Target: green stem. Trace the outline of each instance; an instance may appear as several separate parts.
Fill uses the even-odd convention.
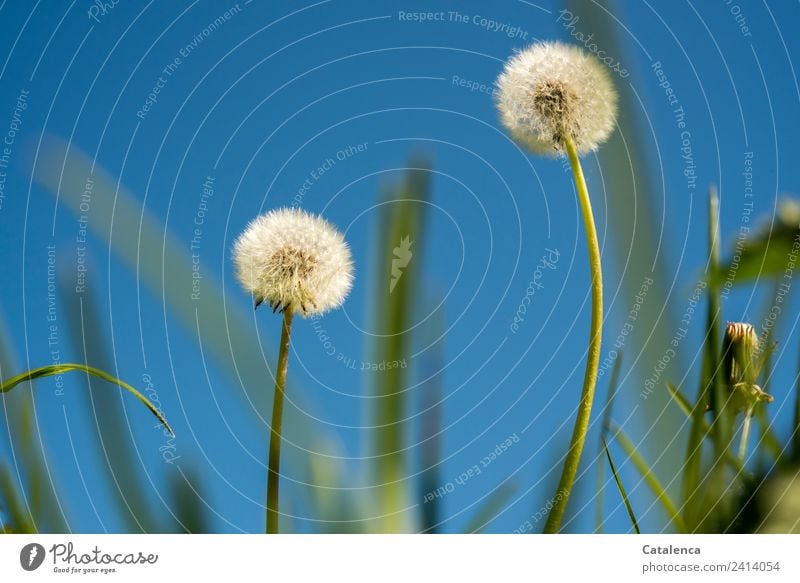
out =
[[[592,277],[592,306],[590,335],[587,360],[580,402],[570,445],[563,467],[561,476],[554,500],[560,500],[552,509],[544,529],[544,533],[554,533],[558,532],[576,476],[587,433],[595,390],[600,356],[603,311],[601,255],[589,194],[576,148],[571,138],[566,138],[565,144],[574,178],[586,232],[590,269]]]
[[[290,338],[293,310],[290,305],[284,312],[278,362],[276,373],[269,447],[269,453],[267,487],[267,502],[266,533],[271,534],[277,534],[279,523],[279,478],[280,454],[283,408],[290,342]]]
[[[743,467],[745,462],[753,411],[752,409],[748,409],[745,413],[741,430],[740,443],[738,454],[738,458]]]

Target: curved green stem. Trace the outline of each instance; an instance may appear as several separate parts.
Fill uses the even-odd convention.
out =
[[[564,464],[554,500],[558,500],[549,515],[543,533],[554,533],[558,532],[576,476],[587,433],[594,396],[600,356],[603,312],[601,254],[589,195],[576,147],[570,138],[566,138],[565,144],[574,178],[586,232],[590,268],[592,279],[592,306],[590,336],[588,348],[588,355],[579,407],[568,452]]]
[[[293,311],[290,305],[284,312],[277,369],[276,370],[271,427],[271,433],[269,445],[269,452],[267,486],[267,502],[266,533],[271,534],[277,534],[279,523],[279,483],[280,475],[279,471],[283,408],[290,342],[290,336]]]

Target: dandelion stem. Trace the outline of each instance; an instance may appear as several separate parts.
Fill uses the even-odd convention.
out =
[[[602,295],[602,277],[600,249],[589,194],[580,162],[574,142],[568,137],[565,144],[573,174],[586,232],[590,269],[592,277],[592,307],[590,337],[588,347],[588,355],[579,407],[569,449],[564,463],[560,480],[556,492],[562,494],[561,501],[554,506],[544,528],[544,533],[554,533],[558,532],[576,476],[587,433],[594,396],[599,363],[602,332],[603,304]]]
[[[269,449],[267,488],[267,502],[266,533],[271,534],[277,534],[279,521],[279,475],[283,405],[287,372],[293,310],[290,305],[284,312],[277,369],[276,372]]]

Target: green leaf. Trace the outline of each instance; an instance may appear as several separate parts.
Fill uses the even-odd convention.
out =
[[[678,532],[682,533],[686,532],[686,526],[676,506],[661,483],[651,470],[630,439],[618,425],[612,423],[613,431],[613,436],[623,449],[634,466],[639,472],[654,495],[665,511],[671,522]]]
[[[625,489],[623,485],[614,463],[606,441],[603,440],[602,444],[617,487],[627,511],[632,524],[632,526],[636,534],[641,534],[637,520]]]
[[[80,371],[112,383],[134,395],[141,403],[145,405],[170,433],[174,435],[172,428],[163,416],[144,395],[127,383],[95,367],[72,363],[67,363],[56,365],[50,365],[32,369],[12,377],[0,385],[0,393],[5,393],[22,383],[45,377],[59,375],[73,371]]]

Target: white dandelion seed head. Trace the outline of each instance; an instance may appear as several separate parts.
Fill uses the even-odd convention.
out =
[[[536,153],[556,155],[564,150],[564,139],[571,137],[580,155],[594,150],[609,137],[615,127],[618,97],[607,68],[596,58],[578,47],[557,42],[538,42],[519,52],[508,60],[497,82],[497,105],[501,120],[516,141]]]
[[[234,260],[237,276],[242,286],[255,297],[256,304],[266,302],[274,309],[289,309],[306,316],[323,313],[341,305],[352,287],[354,269],[350,250],[341,233],[332,225],[321,217],[296,208],[284,208],[271,211],[254,219],[236,241],[234,247]]]

